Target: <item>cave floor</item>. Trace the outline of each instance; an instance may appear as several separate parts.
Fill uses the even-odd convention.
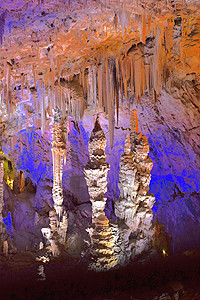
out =
[[[164,258],[160,256],[146,258],[137,262],[133,262],[125,267],[105,272],[97,272],[87,270],[87,262],[68,255],[52,260],[48,263],[44,263],[35,261],[36,256],[36,252],[28,252],[11,255],[7,258],[1,254],[0,261],[1,295],[6,299],[99,299],[113,299],[164,300],[177,299],[200,300],[200,255],[192,256],[183,256],[183,255]]]

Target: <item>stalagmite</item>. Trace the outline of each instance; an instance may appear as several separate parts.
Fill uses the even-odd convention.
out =
[[[3,252],[6,257],[8,256],[8,243],[6,239],[3,243]]]
[[[50,233],[51,231],[50,239],[52,250],[53,255],[56,256],[59,254],[59,244],[65,244],[65,239],[67,227],[67,215],[62,206],[63,202],[62,178],[63,170],[63,163],[66,150],[66,128],[64,119],[62,117],[62,113],[60,109],[56,106],[54,113],[54,119],[53,134],[52,132],[53,138],[52,146],[53,166],[53,190],[52,190],[54,205],[53,209],[49,212],[50,226]]]
[[[107,190],[107,173],[109,169],[109,164],[104,162],[106,158],[105,153],[106,140],[105,135],[100,125],[99,121],[99,117],[97,116],[94,128],[91,134],[89,142],[89,150],[90,158],[84,169],[85,177],[87,184],[90,197],[90,201],[92,202],[92,216],[93,228],[88,230],[90,235],[91,241],[91,248],[90,250],[91,254],[92,262],[89,267],[97,271],[102,271],[107,270],[115,266],[117,261],[114,252],[113,248],[114,244],[114,238],[111,229],[109,225],[109,221],[105,215],[104,211],[106,200],[104,196]]]
[[[2,243],[1,235],[2,233],[3,227],[3,223],[2,212],[4,204],[3,193],[3,185],[4,169],[4,156],[0,148],[0,243]]]
[[[4,192],[3,187],[4,181],[3,183],[4,171],[4,161],[5,157],[1,149],[1,145],[0,148],[0,252],[2,252],[2,250],[7,257],[8,251],[7,234],[6,226],[5,225],[3,221],[3,217],[2,215],[4,204]],[[7,244],[7,248],[5,248],[6,246]]]
[[[150,249],[152,244],[153,230],[152,220],[153,218],[153,214],[151,209],[155,200],[154,196],[148,194],[150,179],[150,171],[153,164],[148,154],[149,149],[147,140],[145,136],[138,132],[138,126],[137,113],[136,110],[132,112],[130,137],[128,131],[125,143],[124,152],[120,160],[120,164],[119,181],[118,185],[120,192],[120,198],[115,203],[115,215],[120,219],[117,230],[118,234],[118,238],[115,245],[115,249],[119,249],[119,244],[124,246],[119,253],[119,250],[115,250],[118,254],[118,263],[124,263],[139,254]]]

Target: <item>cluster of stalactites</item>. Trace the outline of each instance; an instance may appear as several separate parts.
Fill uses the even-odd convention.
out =
[[[197,24],[196,17],[187,16],[183,13],[180,18],[181,22],[180,28],[181,34],[179,38],[175,37],[176,26],[175,17],[163,16],[162,20],[148,13],[148,9],[140,13],[129,13],[122,9],[114,15],[114,24],[115,30],[108,35],[114,39],[107,45],[105,41],[96,48],[91,58],[91,52],[78,60],[78,67],[76,59],[70,59],[66,64],[66,54],[56,53],[55,47],[48,52],[46,47],[40,51],[48,53],[49,70],[41,70],[40,64],[32,64],[33,67],[29,66],[32,74],[21,72],[15,69],[16,64],[12,59],[5,60],[2,79],[0,83],[1,96],[0,101],[7,109],[6,118],[17,110],[22,112],[21,105],[27,101],[25,93],[33,82],[37,93],[32,88],[32,108],[35,112],[33,120],[33,124],[43,132],[48,126],[52,108],[56,105],[61,107],[63,116],[68,112],[77,120],[83,116],[84,108],[93,106],[97,111],[103,108],[108,116],[109,123],[110,145],[113,146],[115,118],[115,107],[117,122],[120,99],[127,98],[131,95],[131,102],[135,98],[137,104],[145,93],[152,94],[156,102],[163,86],[165,88],[169,73],[174,71],[173,61],[177,66],[189,71],[198,73],[198,42],[194,45],[189,41]],[[119,41],[119,30],[122,31],[123,39]],[[94,30],[93,34],[98,35],[98,30]],[[17,125],[23,122],[21,117]],[[21,89],[15,88],[21,85]],[[69,70],[64,69],[68,66]]]
[[[165,58],[165,49],[161,47],[157,49],[158,45],[162,44],[162,40],[164,39],[163,34],[159,32],[155,42],[153,38],[150,39],[153,46],[156,50],[154,56],[152,51],[152,55],[149,55],[148,51],[145,46],[136,47],[128,53],[114,57],[110,56],[105,52],[103,58],[100,58],[98,65],[89,67],[88,76],[88,84],[86,90],[87,92],[88,104],[92,105],[99,109],[103,107],[108,116],[109,124],[110,144],[112,149],[114,136],[115,114],[115,107],[116,109],[116,120],[118,121],[120,100],[122,103],[124,98],[127,99],[131,96],[135,98],[137,104],[146,91],[147,91],[149,95],[152,90],[155,101],[156,100],[166,79],[165,66],[166,61]],[[156,45],[154,46],[154,41]]]

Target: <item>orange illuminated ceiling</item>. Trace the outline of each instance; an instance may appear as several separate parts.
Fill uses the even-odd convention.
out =
[[[169,60],[172,54],[171,51],[174,20],[179,15],[182,19],[182,38],[179,44],[180,50],[175,60],[181,60],[180,69],[187,68],[191,68],[196,73],[199,69],[199,61],[200,39],[199,35],[195,36],[195,40],[193,40],[191,35],[195,26],[197,31],[200,25],[198,2],[176,1],[90,1],[84,3],[78,2],[71,2],[71,6],[69,7],[61,1],[43,1],[21,1],[20,6],[14,5],[17,1],[13,2],[14,6],[4,4],[15,24],[12,29],[10,34],[4,37],[3,44],[0,50],[1,62],[1,78],[5,78],[5,59],[10,63],[12,58],[16,61],[12,67],[11,74],[14,80],[21,76],[21,73],[29,73],[28,77],[35,74],[35,77],[42,77],[47,84],[51,67],[51,76],[61,76],[66,77],[80,72],[80,70],[92,64],[97,64],[104,54],[115,58],[120,55],[125,55],[133,44],[137,44],[141,42],[145,43],[145,39],[149,36],[159,34],[161,39],[165,36]],[[40,3],[40,9],[37,7]]]
[[[62,99],[68,103],[68,111],[75,115],[82,116],[85,106],[85,98],[88,104],[103,107],[109,118],[109,127],[113,128],[115,107],[117,108],[117,118],[120,99],[133,95],[138,102],[146,90],[150,94],[152,90],[155,102],[163,87],[170,89],[174,85],[173,80],[184,86],[184,92],[196,101],[187,85],[182,84],[188,74],[195,74],[195,86],[199,85],[200,55],[200,6],[199,1],[170,1],[166,0],[156,1],[114,1],[110,0],[102,1],[72,1],[50,0],[26,1],[5,1],[2,7],[6,16],[6,20],[12,20],[12,25],[9,31],[5,27],[2,46],[0,48],[0,87],[2,94],[2,99],[6,102],[8,117],[12,114],[19,100],[15,92],[16,86],[20,86],[22,99],[26,99],[23,93],[24,88],[52,90],[55,95],[47,93],[49,98],[57,99],[62,109]],[[36,113],[40,110],[43,117],[41,126],[45,130],[45,120],[55,104],[43,102],[38,108],[34,99],[34,106]],[[60,83],[62,78],[71,82],[64,86]],[[40,93],[41,99],[45,99],[45,94]],[[109,132],[113,140],[113,129]],[[39,126],[37,119],[35,125]],[[74,80],[74,74],[78,76]]]

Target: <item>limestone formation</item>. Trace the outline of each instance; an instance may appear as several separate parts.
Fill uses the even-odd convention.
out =
[[[105,152],[106,140],[105,135],[100,125],[99,121],[99,117],[97,116],[94,128],[91,134],[88,147],[90,156],[89,160],[84,170],[86,181],[88,186],[88,190],[92,204],[92,219],[93,227],[88,230],[91,240],[91,246],[90,250],[92,261],[89,268],[93,269],[97,271],[103,271],[107,270],[116,265],[117,261],[113,248],[114,244],[114,237],[111,229],[109,223],[109,221],[105,215],[104,211],[106,200],[104,195],[107,190],[107,173],[109,169],[109,165],[105,162],[106,158]]]
[[[108,218],[106,217],[104,213],[99,213],[99,215],[93,219],[93,229],[88,231],[90,235],[91,241],[91,246],[90,250],[92,262],[90,263],[89,268],[96,271],[105,271],[116,266],[117,262],[117,258],[114,252],[114,237],[113,232],[110,226]]]
[[[105,154],[106,140],[105,135],[100,125],[99,121],[99,117],[97,116],[93,131],[92,132],[89,141],[88,149],[89,149],[90,158],[84,169],[85,177],[87,183],[89,195],[90,195],[90,200],[92,203],[93,219],[97,217],[101,212],[102,214],[105,207],[106,199],[104,196],[107,190],[107,174],[109,169],[109,165],[105,162],[106,158]]]
[[[8,250],[8,243],[6,239],[7,239],[7,232],[6,227],[3,221],[3,216],[4,198],[4,161],[5,157],[0,147],[0,252],[3,251],[7,256]],[[4,251],[5,249],[5,245],[7,245],[6,251]]]
[[[119,181],[118,185],[120,192],[120,198],[115,203],[115,215],[119,218],[118,227],[118,238],[116,242],[116,249],[120,242],[123,248],[120,253],[117,249],[118,254],[118,261],[124,261],[122,257],[125,253],[127,259],[132,258],[141,253],[148,250],[151,246],[153,234],[153,226],[152,224],[153,214],[151,209],[154,203],[155,199],[153,195],[148,194],[150,179],[150,172],[153,165],[151,160],[148,156],[149,148],[147,140],[145,136],[138,132],[138,123],[136,110],[133,110],[131,117],[131,131],[129,137],[129,130],[128,130],[124,149],[124,153],[121,157],[120,162]]]
[[[1,236],[3,228],[3,222],[2,213],[4,204],[3,191],[3,185],[4,169],[4,158],[3,153],[0,152],[0,238]],[[0,243],[2,243],[1,239],[0,239]]]
[[[66,153],[66,132],[65,125],[61,110],[56,107],[54,114],[53,137],[52,147],[53,165],[53,188],[52,192],[53,196],[54,206],[49,214],[50,224],[50,240],[52,248],[52,252],[55,257],[59,254],[59,244],[65,244],[65,240],[67,228],[67,218],[66,211],[63,210],[63,194],[62,185],[63,165]]]
[[[62,113],[56,106],[54,114],[54,123],[52,135],[53,135],[52,149],[53,163],[53,192],[52,190],[53,195],[54,205],[56,212],[59,217],[61,217],[62,209],[63,197],[62,182],[63,168],[64,158],[66,154],[66,131],[62,117]]]

